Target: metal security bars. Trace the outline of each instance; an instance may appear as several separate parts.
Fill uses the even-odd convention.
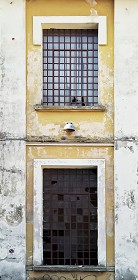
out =
[[[49,30],[44,30],[43,35],[43,103],[49,106],[93,106],[98,104],[98,30],[87,30],[83,29],[71,30],[63,30],[51,29]]]
[[[97,168],[91,169],[44,169],[43,172],[43,264],[48,265],[98,265],[97,254],[97,240],[98,236],[97,225]]]

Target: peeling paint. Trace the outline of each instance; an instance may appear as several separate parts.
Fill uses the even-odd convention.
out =
[[[128,147],[131,152],[134,153],[133,146],[129,146],[131,147]]]
[[[114,274],[112,273],[103,273],[99,272],[97,273],[91,272],[90,274],[86,273],[69,273],[67,272],[63,274],[64,273],[54,273],[56,274],[48,273],[44,273],[38,272],[37,274],[33,272],[28,272],[28,278],[26,279],[35,280],[40,280],[44,279],[45,280],[85,280],[83,279],[90,280],[114,280]]]
[[[127,198],[126,199],[126,203],[128,207],[128,208],[132,209],[136,207],[135,203],[135,199],[134,192],[131,190],[128,194]]]
[[[37,1],[30,2],[26,5],[28,10],[27,17],[28,26],[27,27],[27,139],[34,137],[41,137],[53,141],[59,141],[65,137],[69,140],[76,141],[76,136],[79,142],[83,138],[93,141],[103,139],[113,140],[113,74],[113,39],[112,35],[113,31],[113,1],[107,1],[106,6],[101,2],[101,4],[98,3],[97,8],[100,9],[100,15],[102,9],[102,14],[106,15],[108,6],[109,13],[108,15],[110,23],[109,27],[109,41],[107,46],[99,46],[99,104],[103,103],[107,106],[105,112],[88,112],[85,110],[81,112],[64,112],[56,112],[56,110],[52,112],[34,111],[34,106],[37,104],[41,104],[42,94],[42,48],[39,46],[33,46],[32,41],[32,18],[37,9]],[[56,1],[53,8],[52,4],[41,1],[39,5],[39,16],[44,15],[43,10],[47,11],[46,15],[54,15],[52,10],[56,11],[56,15],[72,15],[72,3],[65,1],[63,10],[58,7],[63,5],[62,1],[58,5]],[[76,129],[75,132],[70,139],[63,131],[64,125],[70,118],[73,122]],[[88,13],[85,5],[85,1],[80,0],[80,5],[76,2],[72,2],[75,10],[76,5],[79,6],[79,10],[83,7],[81,11],[83,15]],[[78,15],[78,6],[75,11],[76,15]]]
[[[26,124],[25,107],[26,91],[25,58],[25,0],[11,1],[0,0],[0,5],[0,280],[25,280],[25,214],[25,152],[25,138]],[[14,247],[14,255],[11,253]]]
[[[97,278],[96,276],[87,274],[84,276],[78,276],[78,274],[76,273],[72,273],[68,276],[64,275],[66,274],[62,275],[54,275],[44,274],[41,279],[40,277],[39,280],[44,280],[42,279],[47,280],[85,280],[83,279],[90,280],[96,280]],[[38,280],[37,276],[35,279],[34,277],[34,280]]]
[[[138,276],[138,267],[137,263],[138,255],[137,251],[138,241],[137,237],[138,229],[138,223],[137,219],[138,215],[138,202],[137,174],[138,158],[137,159],[138,152],[138,121],[137,114],[138,110],[137,93],[138,82],[136,78],[137,76],[138,62],[137,58],[138,54],[138,46],[137,44],[138,38],[136,25],[138,24],[137,18],[138,4],[135,0],[129,1],[125,0],[123,1],[115,0],[115,60],[115,135],[116,147],[114,155],[115,159],[114,163],[115,167],[115,233],[116,231],[115,240],[115,266],[116,270],[115,275],[115,280],[136,280]],[[134,72],[134,76],[130,74]]]
[[[21,205],[19,206],[12,206],[10,207],[14,209],[10,211],[9,211],[6,216],[6,220],[8,224],[15,226],[22,222],[23,214],[22,207]]]
[[[2,89],[4,85],[5,70],[5,68],[4,64],[5,60],[4,55],[3,57],[1,53],[0,56],[0,89]]]

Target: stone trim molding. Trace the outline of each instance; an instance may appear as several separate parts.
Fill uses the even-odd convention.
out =
[[[33,247],[33,266],[43,265],[43,168],[77,168],[98,167],[98,265],[106,266],[106,230],[105,207],[105,159],[34,159],[34,218]]]
[[[105,266],[107,267],[99,266],[78,266],[74,265],[68,266],[70,265],[64,266],[60,265],[59,267],[58,265],[58,272],[115,272],[115,267],[113,266]],[[29,271],[36,271],[43,272],[41,271],[48,272],[57,272],[57,267],[56,265],[54,266],[45,265],[41,266],[33,266],[30,265],[26,266],[26,270]]]
[[[42,45],[42,30],[45,29],[55,28],[56,29],[78,29],[98,29],[98,41],[99,45],[106,45],[107,43],[107,17],[105,16],[33,16],[33,44],[36,45]]]
[[[105,112],[106,110],[107,109],[103,106],[98,104],[97,106],[47,106],[43,104],[35,104],[34,106],[34,110],[38,112],[56,111],[78,111],[76,112],[81,111],[82,113],[82,111],[86,112],[84,111],[95,112]]]

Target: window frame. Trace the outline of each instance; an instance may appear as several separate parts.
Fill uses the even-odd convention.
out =
[[[41,48],[41,74],[42,72],[41,79],[41,92],[40,101],[41,105],[37,106],[37,105],[33,106],[36,111],[46,109],[54,110],[56,109],[60,110],[59,109],[63,110],[64,109],[73,110],[74,106],[50,106],[50,107],[43,104],[43,30],[46,29],[52,29],[50,28],[59,29],[98,29],[98,46],[103,45],[107,45],[107,17],[105,16],[33,16],[33,45],[42,47]],[[104,109],[101,104],[100,97],[100,93],[98,89],[98,107],[97,105],[93,106],[75,106],[75,110],[80,108],[84,110],[87,109],[94,109],[98,111],[104,111]],[[98,56],[98,68],[100,69],[101,66],[100,61],[101,60],[99,54]],[[98,86],[100,83],[100,79],[99,70],[98,73]],[[100,88],[100,86],[97,87]],[[98,52],[99,53],[99,49]]]
[[[105,159],[34,159],[34,208],[33,240],[33,266],[43,266],[43,169],[50,168],[88,168],[97,167],[98,174],[97,175],[97,179],[98,187],[97,185],[98,207],[98,266],[106,267],[106,230],[105,207]]]

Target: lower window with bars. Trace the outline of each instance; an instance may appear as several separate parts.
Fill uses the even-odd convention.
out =
[[[43,35],[43,103],[49,106],[93,106],[98,104],[98,34],[97,30],[93,30],[77,29],[78,30],[70,29],[63,30],[59,29],[50,29],[48,30],[44,30]]]
[[[96,167],[91,169],[44,169],[43,172],[43,265],[98,265],[98,257],[97,240],[98,236],[97,223],[97,171]]]

